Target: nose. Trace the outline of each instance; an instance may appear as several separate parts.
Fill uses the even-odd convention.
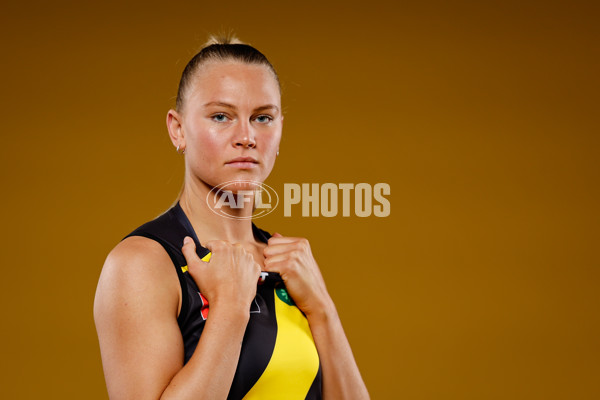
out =
[[[248,123],[241,123],[238,129],[234,138],[234,143],[233,143],[235,147],[253,148],[256,146],[256,142],[254,133],[252,129]]]

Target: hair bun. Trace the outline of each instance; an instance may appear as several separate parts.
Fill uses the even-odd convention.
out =
[[[239,40],[232,32],[227,34],[222,34],[210,35],[208,40],[203,47],[207,47],[213,45],[218,45],[241,44],[246,44]]]

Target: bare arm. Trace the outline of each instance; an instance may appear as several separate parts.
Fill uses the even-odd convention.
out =
[[[307,317],[319,356],[323,373],[323,399],[370,399],[369,395],[359,371],[333,302],[328,293],[318,266],[312,255],[308,241],[304,238],[284,237],[276,233],[269,241],[265,252],[265,270],[279,272],[284,280],[287,289],[296,304],[304,313]]]
[[[323,374],[323,399],[370,399],[369,395],[353,356],[350,345],[346,337],[340,320],[332,302],[330,307],[324,306],[323,311],[320,315],[307,315],[308,320],[322,366]]]
[[[111,399],[179,399],[226,398],[237,366],[243,336],[249,317],[249,305],[254,295],[260,267],[247,268],[250,256],[239,249],[219,242],[213,250],[213,260],[224,268],[206,268],[208,264],[197,259],[187,264],[191,273],[207,281],[206,293],[210,303],[210,310],[199,344],[189,362],[183,367],[184,348],[177,321],[180,294],[179,283],[170,258],[158,243],[145,238],[133,237],[123,240],[107,257],[99,282],[94,307],[94,312],[108,392]],[[239,278],[234,284],[213,273],[215,272],[235,274]],[[187,257],[193,249],[193,245],[184,247]],[[236,295],[231,296],[231,290],[237,290]],[[235,257],[244,258],[243,263]]]

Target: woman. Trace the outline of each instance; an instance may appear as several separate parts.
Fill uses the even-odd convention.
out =
[[[167,125],[170,137],[178,152],[184,154],[186,168],[184,185],[176,204],[159,217],[143,225],[124,238],[108,255],[99,280],[94,311],[107,387],[111,399],[263,399],[267,398],[288,399],[366,399],[368,395],[337,314],[306,239],[266,233],[252,224],[253,197],[241,202],[241,207],[221,202],[228,219],[215,211],[217,204],[209,194],[219,185],[229,181],[232,193],[243,195],[268,178],[277,157],[282,130],[281,97],[277,75],[271,64],[257,49],[235,41],[210,42],[187,65],[182,75],[175,109],[167,113]],[[262,271],[281,278],[282,282],[258,284]]]

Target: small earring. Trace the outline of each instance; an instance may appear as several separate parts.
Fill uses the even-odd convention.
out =
[[[178,153],[179,151],[180,145],[178,143],[176,150]]]
[[[279,151],[277,151],[276,156],[280,155],[279,154]]]

